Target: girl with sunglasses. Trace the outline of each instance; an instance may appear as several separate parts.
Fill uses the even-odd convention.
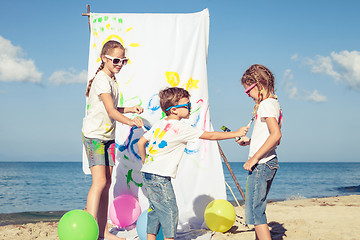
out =
[[[267,195],[270,189],[274,177],[279,166],[277,156],[275,150],[280,141],[282,135],[280,130],[282,118],[280,106],[274,88],[274,76],[267,67],[258,64],[250,66],[245,72],[241,79],[241,83],[245,89],[245,93],[255,101],[253,117],[255,121],[251,139],[244,137],[236,141],[242,146],[250,145],[249,157],[243,166],[245,170],[249,171],[247,180],[247,184],[245,206],[245,219],[247,224],[255,225],[255,235],[256,239],[265,240],[271,240],[270,232],[267,224],[267,220],[265,212],[266,207]]]
[[[83,126],[82,130],[83,136],[83,141],[88,159],[89,163],[89,167],[92,175],[92,184],[87,197],[87,203],[86,210],[97,220],[99,228],[99,239],[104,238],[110,240],[121,239],[110,233],[107,228],[109,192],[113,167],[115,164],[115,131],[116,121],[131,126],[142,127],[143,123],[141,118],[137,117],[130,119],[122,113],[135,113],[140,114],[143,112],[143,108],[139,106],[117,108],[119,96],[118,85],[115,76],[127,62],[128,60],[125,56],[125,49],[119,42],[111,40],[105,43],[101,52],[101,63],[93,79],[89,81],[86,93],[88,100],[87,113],[83,121]]]
[[[150,130],[143,135],[138,142],[139,153],[143,162],[142,173],[144,185],[146,189],[151,211],[148,212],[147,229],[147,240],[155,240],[161,225],[165,240],[174,239],[176,234],[178,219],[178,209],[171,179],[176,177],[178,166],[184,153],[187,142],[200,139],[213,140],[218,140],[229,139],[246,135],[248,127],[243,127],[234,132],[211,132],[203,131],[194,127],[187,123],[180,120],[189,118],[191,109],[190,96],[189,92],[182,88],[175,87],[162,90],[159,94],[161,108],[166,115],[166,117],[155,123]],[[146,146],[148,145],[149,155],[146,154]]]

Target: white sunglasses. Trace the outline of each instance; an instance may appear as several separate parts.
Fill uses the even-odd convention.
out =
[[[125,65],[127,64],[129,59],[128,58],[124,58],[120,59],[121,58],[115,58],[108,55],[105,55],[105,57],[113,61],[111,62],[115,65]]]

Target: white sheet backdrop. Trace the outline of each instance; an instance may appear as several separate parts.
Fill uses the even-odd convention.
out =
[[[164,117],[159,104],[158,91],[166,87],[172,86],[183,87],[191,93],[192,111],[191,116],[188,121],[197,128],[209,131],[213,130],[210,120],[208,104],[208,92],[206,63],[209,39],[209,13],[207,8],[200,12],[189,14],[106,14],[90,13],[90,19],[91,29],[88,74],[88,80],[93,77],[100,63],[99,54],[104,43],[111,39],[120,41],[127,50],[126,55],[131,60],[116,77],[119,83],[120,97],[119,106],[126,106],[141,105],[145,109],[142,115],[147,129],[155,122]],[[179,211],[179,231],[191,228],[200,228],[204,220],[203,213],[208,203],[215,199],[226,199],[226,189],[221,160],[216,142],[200,140],[195,143],[189,144],[179,167],[177,178],[173,180]],[[116,164],[113,174],[113,183],[110,193],[110,200],[122,194],[129,194],[138,197],[142,210],[147,209],[148,204],[140,173],[141,163],[136,143],[143,133],[143,129],[131,128],[125,125],[117,124],[116,131]],[[89,174],[86,154],[83,153],[83,169],[85,173]]]

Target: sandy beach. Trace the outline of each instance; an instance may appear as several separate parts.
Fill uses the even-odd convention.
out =
[[[333,240],[340,239],[359,239],[360,233],[360,229],[358,223],[358,219],[360,215],[360,195],[347,196],[293,200],[269,203],[267,209],[268,220],[271,231],[272,239],[289,239],[293,240],[316,239],[329,239]],[[55,212],[49,216],[38,216],[31,219],[26,223],[15,217],[10,221],[6,220],[15,215],[5,214],[1,214],[0,240],[55,239],[58,239],[57,232],[57,220],[62,213],[60,212]],[[253,226],[246,226],[244,223],[244,210],[242,206],[235,208],[237,213],[237,218],[233,227],[227,233],[215,233],[212,239],[217,240],[229,239],[233,240],[238,239],[254,239],[254,231]]]

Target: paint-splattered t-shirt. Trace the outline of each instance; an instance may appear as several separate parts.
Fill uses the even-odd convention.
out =
[[[87,109],[87,113],[83,121],[83,126],[82,131],[85,137],[90,138],[97,138],[103,140],[111,140],[115,139],[115,127],[116,121],[110,118],[101,99],[100,94],[105,93],[111,94],[114,106],[116,109],[118,102],[119,94],[118,85],[116,81],[111,78],[104,72],[100,71],[96,76],[92,84],[89,94]]]
[[[262,101],[259,105],[255,121],[255,123],[251,138],[249,153],[249,159],[258,151],[265,142],[270,135],[270,133],[266,121],[266,117],[272,117],[276,119],[280,125],[281,111],[280,106],[278,100],[271,98],[269,98]],[[268,161],[277,156],[275,151],[277,144],[267,152],[259,161],[260,164]]]
[[[204,131],[198,129],[185,122],[174,120],[168,120],[162,119],[153,125],[153,127],[143,136],[149,141],[148,150],[149,153],[141,170],[143,172],[156,174],[162,176],[168,176],[174,178],[176,178],[177,169],[184,152],[187,142],[198,140]]]

